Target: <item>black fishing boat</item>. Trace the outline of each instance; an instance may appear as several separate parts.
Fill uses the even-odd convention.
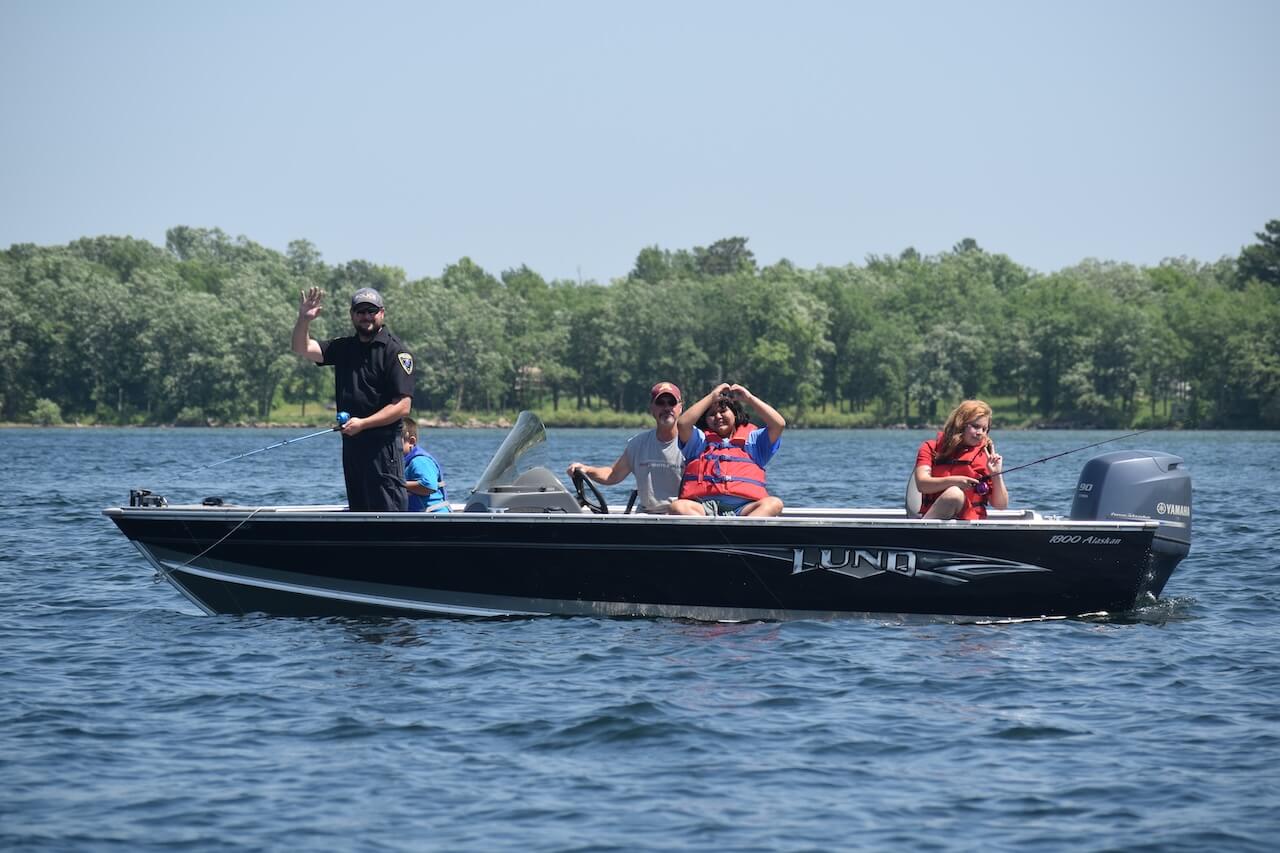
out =
[[[901,509],[789,508],[777,518],[698,518],[640,514],[609,506],[578,483],[572,493],[546,466],[528,466],[529,451],[546,439],[541,421],[526,411],[506,438],[468,499],[446,514],[353,513],[340,506],[169,505],[163,497],[143,489],[133,490],[129,505],[104,510],[162,577],[209,614],[475,616],[583,615],[741,621],[812,618],[854,613],[920,614],[997,619],[1123,613],[1155,600],[1191,544],[1191,480],[1182,458],[1154,451],[1115,451],[1087,461],[1076,485],[1070,516],[1063,519],[1030,510],[993,511],[983,522],[922,520]]]

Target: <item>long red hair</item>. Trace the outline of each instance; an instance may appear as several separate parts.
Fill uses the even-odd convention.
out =
[[[951,413],[943,426],[942,435],[935,448],[935,461],[953,458],[963,441],[963,432],[966,425],[982,417],[987,417],[989,430],[992,414],[991,406],[980,400],[966,400],[959,404]],[[996,452],[988,430],[986,449],[988,454]]]

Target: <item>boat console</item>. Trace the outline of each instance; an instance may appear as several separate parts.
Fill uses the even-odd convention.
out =
[[[485,484],[483,489],[478,487],[468,498],[465,507],[465,512],[500,512],[563,513],[578,514],[591,512],[582,506],[551,471],[544,467],[535,467],[525,471],[508,484]]]

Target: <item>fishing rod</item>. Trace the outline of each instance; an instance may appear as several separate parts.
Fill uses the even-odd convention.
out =
[[[289,439],[261,448],[224,459],[217,462],[208,464],[196,469],[201,470],[212,467],[289,444],[298,442],[321,435],[336,431],[340,431],[350,418],[348,412],[338,412],[336,416],[337,424],[338,425],[306,435]]]
[[[1159,427],[1153,427],[1108,439],[1084,446],[1054,454],[999,472],[1001,476],[1063,456],[1078,452],[1112,442],[1141,435],[1145,433],[1159,429]],[[994,475],[989,473],[980,477],[974,491],[980,495],[986,495],[990,490],[989,482]]]

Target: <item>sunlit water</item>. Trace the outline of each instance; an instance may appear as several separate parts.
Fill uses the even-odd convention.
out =
[[[605,850],[1271,850],[1280,822],[1280,626],[1274,464],[1280,445],[1277,433],[1156,433],[1112,446],[1157,448],[1185,456],[1194,474],[1194,545],[1157,606],[1127,619],[982,626],[888,617],[724,626],[664,620],[543,619],[506,621],[297,619],[203,616],[153,573],[99,510],[125,501],[129,487],[146,486],[180,503],[215,494],[244,505],[342,501],[337,436],[322,436],[221,465],[208,464],[290,437],[283,431],[223,430],[0,430],[6,498],[0,517],[0,849]],[[922,432],[792,432],[769,471],[775,490],[791,505],[897,505]],[[428,431],[424,444],[443,462],[455,498],[465,497],[502,434],[484,431]],[[1084,452],[1010,475],[1013,504],[1066,514]],[[561,473],[570,461],[612,462],[629,432],[570,430],[552,433],[545,460]],[[1106,433],[1030,432],[996,435],[1009,466],[1109,437]]]

